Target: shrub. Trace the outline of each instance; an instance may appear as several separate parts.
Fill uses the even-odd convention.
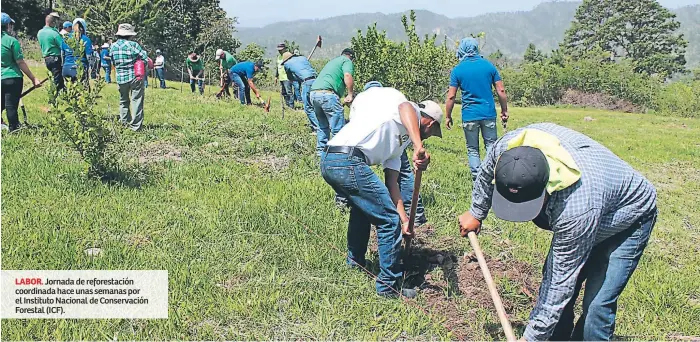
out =
[[[671,115],[685,117],[696,118],[700,117],[700,81],[692,81],[690,82],[680,82],[672,83],[663,88],[655,98],[655,106],[658,112],[667,115]]]

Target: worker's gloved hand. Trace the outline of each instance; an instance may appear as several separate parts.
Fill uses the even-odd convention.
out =
[[[420,171],[426,170],[430,162],[430,156],[425,149],[426,148],[420,148],[414,149],[414,153],[413,157],[414,167],[418,170],[422,170]]]
[[[474,232],[477,234],[479,234],[481,227],[481,221],[473,217],[471,213],[468,211],[460,216],[459,217],[460,233],[462,237],[466,237],[469,232]]]

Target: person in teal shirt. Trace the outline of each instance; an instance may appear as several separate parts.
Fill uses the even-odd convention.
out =
[[[10,132],[17,130],[20,126],[18,112],[20,97],[23,87],[23,77],[22,72],[27,75],[35,87],[40,87],[40,81],[36,79],[24,61],[21,47],[19,42],[16,38],[12,36],[15,21],[7,14],[3,12],[1,15],[1,27],[2,31],[1,46],[1,57],[0,61],[1,71],[1,76],[2,110],[7,110],[7,115]]]
[[[354,96],[353,87],[354,63],[353,65],[354,53],[352,49],[347,48],[342,51],[340,56],[335,58],[328,62],[318,75],[311,88],[310,97],[318,121],[317,140],[317,153],[320,157],[332,133],[334,135],[338,133],[345,123],[343,104],[349,105],[352,101]],[[340,99],[345,96],[343,102]],[[345,95],[347,89],[347,97]]]

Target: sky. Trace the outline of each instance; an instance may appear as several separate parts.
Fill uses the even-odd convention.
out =
[[[331,0],[221,0],[220,3],[222,7],[230,16],[238,18],[239,26],[252,27],[258,27],[281,21],[290,21],[302,19],[319,19],[348,14],[373,12],[392,13],[402,12],[411,9],[424,9],[450,17],[469,17],[492,12],[526,11],[545,1],[539,0],[494,0],[490,1],[476,0]],[[700,0],[660,0],[661,4],[669,8],[675,8],[688,5],[700,4]]]

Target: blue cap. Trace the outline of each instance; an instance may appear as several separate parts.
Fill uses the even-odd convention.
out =
[[[383,85],[378,81],[370,81],[365,84],[363,90],[364,91],[368,90],[369,88],[378,87],[383,87]]]
[[[64,29],[72,27],[72,22],[70,21],[65,21],[62,26],[63,26]]]
[[[3,12],[1,14],[1,23],[2,25],[6,25],[11,23],[15,23],[15,22],[7,13]]]

